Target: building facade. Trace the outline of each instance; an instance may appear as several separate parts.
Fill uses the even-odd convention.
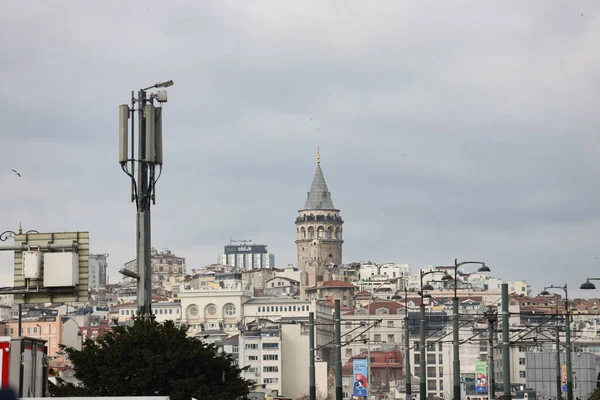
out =
[[[224,247],[224,254],[219,255],[217,262],[221,264],[231,266],[243,271],[251,270],[275,268],[275,255],[268,253],[267,246],[263,245],[250,244],[242,243],[243,244],[235,245],[231,244]]]
[[[168,249],[166,249],[161,252],[154,248],[151,248],[151,259],[153,284],[155,283],[162,287],[163,281],[168,281],[171,276],[179,277],[187,275],[186,259],[182,257],[178,257]],[[124,268],[131,271],[138,273],[137,259],[135,259],[125,263]]]
[[[107,260],[108,254],[89,254],[89,272],[88,289],[95,288],[105,287],[107,283]]]

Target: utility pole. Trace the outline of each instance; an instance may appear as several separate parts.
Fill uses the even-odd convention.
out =
[[[560,333],[558,319],[558,295],[555,300],[556,304],[555,325],[555,330],[556,334],[555,338],[556,354],[556,385],[557,393],[556,400],[562,400],[562,384],[561,373],[560,348]]]
[[[309,400],[316,400],[316,385],[315,362],[315,333],[314,316],[314,312],[309,312],[309,376]]]
[[[489,392],[489,397],[491,400],[495,399],[495,378],[494,341],[494,337],[495,331],[494,326],[497,322],[497,312],[493,308],[493,306],[489,306],[487,315],[488,319],[488,344],[489,362],[488,366]]]
[[[510,347],[509,328],[509,307],[508,284],[504,282],[501,287],[502,301],[502,327],[503,355],[502,353],[503,361],[503,372],[504,394],[503,396],[504,400],[512,400],[511,391]]]
[[[342,375],[341,348],[341,307],[340,300],[336,298],[335,303],[334,315],[335,335],[335,374],[336,400],[343,400]]]
[[[421,297],[420,312],[420,344],[419,342],[420,350],[420,364],[419,370],[420,374],[419,383],[419,400],[427,400],[426,385],[426,351],[427,347],[426,343],[425,326],[425,306],[423,302],[423,296]]]
[[[167,101],[167,92],[162,90],[148,97],[146,93],[148,89],[169,87],[173,85],[173,81],[165,81],[139,90],[137,100],[132,91],[131,107],[125,104],[120,106],[119,149],[119,162],[124,172],[130,177],[132,185],[131,196],[131,201],[136,203],[137,212],[136,225],[136,252],[137,272],[121,270],[124,275],[137,279],[138,289],[138,311],[137,318],[144,320],[153,320],[154,316],[151,308],[152,296],[151,241],[151,227],[150,208],[155,202],[155,187],[162,171],[163,158],[162,143],[162,107],[154,105],[154,99],[161,105]],[[135,158],[135,137],[134,112],[138,112],[138,158]],[[129,124],[131,118],[131,138],[128,132]],[[135,168],[138,164],[137,181]],[[131,142],[131,153],[129,153],[129,142]]]
[[[412,375],[410,359],[410,338],[408,307],[408,291],[405,286],[405,306],[404,329],[404,338],[405,372],[405,382],[406,400],[412,400],[412,392],[411,377]]]

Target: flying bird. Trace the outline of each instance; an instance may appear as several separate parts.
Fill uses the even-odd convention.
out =
[[[11,169],[13,170],[11,171],[19,177],[21,177],[21,174],[17,171],[15,169]]]

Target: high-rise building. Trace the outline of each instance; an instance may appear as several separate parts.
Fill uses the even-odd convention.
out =
[[[89,254],[89,271],[88,288],[98,287],[102,287],[106,286],[107,282],[107,260],[108,254]]]
[[[268,253],[267,246],[263,245],[249,244],[245,241],[238,244],[232,244],[224,246],[224,254],[219,255],[217,262],[226,265],[235,267],[241,270],[250,270],[275,268],[275,255]]]
[[[313,180],[303,209],[299,211],[299,215],[296,220],[297,236],[296,244],[297,246],[298,268],[301,274],[301,293],[308,287],[314,286],[323,281],[323,275],[327,266],[342,264],[342,245],[343,221],[340,215],[340,210],[335,208],[320,165],[320,152],[317,158],[317,165]]]

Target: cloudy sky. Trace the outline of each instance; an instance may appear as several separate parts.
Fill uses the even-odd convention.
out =
[[[456,259],[486,260],[495,275],[506,280],[525,279],[538,291],[543,285],[568,283],[574,289],[588,276],[599,275],[600,188],[599,168],[600,3],[593,1],[322,1],[177,1],[29,2],[5,0],[0,15],[0,165],[0,231],[22,227],[42,231],[90,231],[92,251],[110,253],[110,274],[116,279],[123,263],[135,257],[135,206],[129,202],[129,181],[118,165],[118,105],[129,102],[131,91],[168,79],[174,80],[164,112],[164,169],[153,210],[153,245],[186,257],[191,269],[214,262],[229,238],[249,238],[269,246],[279,266],[295,262],[295,216],[303,204],[315,170],[317,146],[321,149],[322,167],[334,201],[345,219],[344,262],[367,260],[410,264],[415,269],[423,265],[447,265]],[[10,285],[13,253],[0,253],[0,279]]]

